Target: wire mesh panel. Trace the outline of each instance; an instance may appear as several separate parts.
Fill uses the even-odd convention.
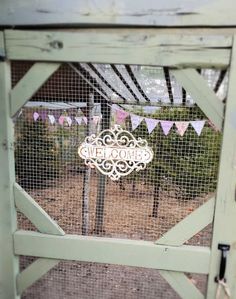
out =
[[[15,118],[15,152],[17,181],[63,229],[67,233],[155,241],[184,218],[206,202],[215,193],[221,141],[221,135],[195,103],[194,99],[179,85],[167,69],[150,67],[79,64],[64,64],[38,91]],[[104,265],[88,263],[68,263],[62,263],[26,292],[24,298],[133,298],[179,298],[161,277],[156,270],[138,269],[122,266]],[[143,171],[135,172],[114,182],[94,169],[89,169],[78,155],[78,148],[88,134],[97,134],[103,130],[113,127],[117,122],[136,137],[146,139],[155,156]],[[214,90],[223,102],[226,98],[227,72],[200,70],[210,88]],[[212,230],[210,225],[193,237],[187,244],[206,246],[210,246]],[[21,63],[17,62],[12,64],[12,80],[14,86],[30,67],[31,63]],[[18,214],[19,227],[23,229],[36,230],[33,226],[23,215]],[[204,292],[207,277],[187,275]],[[23,269],[29,261],[24,258],[22,262]]]

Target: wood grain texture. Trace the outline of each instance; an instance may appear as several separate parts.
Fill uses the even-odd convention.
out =
[[[19,110],[38,90],[56,70],[60,67],[60,63],[35,63],[29,70],[21,79],[11,91],[10,95],[11,107],[11,116],[14,116]]]
[[[19,267],[18,258],[14,255],[13,244],[13,239],[12,237],[13,233],[17,228],[16,212],[14,204],[13,185],[15,180],[14,153],[14,138],[13,123],[10,117],[9,97],[11,77],[10,74],[10,65],[6,62],[0,62],[0,298],[9,298],[14,299],[19,298],[16,293],[16,276],[19,271]]]
[[[236,10],[235,1],[231,0],[181,0],[163,1],[149,0],[148,2],[143,0],[137,0],[134,5],[133,1],[117,0],[112,1],[102,0],[75,0],[59,1],[53,0],[49,1],[23,0],[19,1],[15,0],[10,0],[1,2],[0,21],[0,25],[14,26],[20,25],[75,26],[93,24],[93,25],[134,26],[195,26],[236,26]]]
[[[216,127],[220,131],[222,130],[224,115],[224,105],[216,95],[213,90],[211,90],[206,81],[195,69],[182,69],[180,70],[171,70],[172,73],[175,77],[177,81],[191,96],[195,101],[199,107],[206,115]]]
[[[161,245],[165,245],[180,246],[199,232],[203,229],[213,221],[214,212],[215,198],[211,198],[204,204],[197,209],[181,221],[166,233],[159,239],[158,239],[156,243]]]
[[[232,55],[232,59],[230,68],[228,92],[227,99],[223,135],[223,140],[221,153],[218,183],[216,198],[216,206],[214,220],[213,234],[212,251],[210,269],[210,273],[208,283],[207,299],[215,298],[217,284],[214,281],[215,276],[219,275],[220,259],[221,254],[218,248],[218,244],[220,243],[232,245],[227,259],[226,274],[227,283],[230,289],[231,289],[232,299],[236,299],[236,286],[235,282],[236,272],[236,205],[235,198],[236,176],[236,100],[235,102],[236,94],[236,37],[235,35]]]
[[[106,263],[149,268],[156,269],[176,271],[198,273],[207,274],[209,269],[209,260],[210,252],[209,248],[204,247],[184,246],[178,247],[157,245],[152,242],[128,240],[108,238],[71,235],[60,236],[50,235],[27,231],[17,231],[14,235],[14,242],[15,254],[67,260],[73,260],[91,262]]]
[[[159,34],[154,30],[143,30],[137,29],[133,30],[121,29],[112,30],[96,29],[81,30],[73,31],[74,32],[44,31],[5,30],[7,57],[12,60],[60,61],[73,62],[107,63],[116,64],[127,64],[150,65],[168,66],[177,67],[189,66],[196,67],[209,67],[213,66],[221,68],[226,68],[229,63],[232,40],[232,36],[206,35],[194,35],[194,36],[182,34]]]

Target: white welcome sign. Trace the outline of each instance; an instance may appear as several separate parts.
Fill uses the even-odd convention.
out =
[[[153,159],[153,150],[148,146],[147,141],[141,138],[135,138],[130,132],[123,130],[120,126],[116,125],[111,129],[102,131],[98,136],[92,135],[85,138],[85,140],[78,149],[79,156],[85,160],[85,164],[92,168],[96,168],[103,174],[109,176],[113,181],[117,180],[121,177],[130,174],[134,170],[139,171],[145,169],[147,164]]]

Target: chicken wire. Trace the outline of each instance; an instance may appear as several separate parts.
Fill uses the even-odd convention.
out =
[[[221,135],[213,126],[204,114],[195,104],[191,96],[187,94],[183,104],[183,90],[171,75],[167,79],[162,68],[130,66],[116,66],[116,73],[110,65],[72,64],[64,64],[39,90],[22,109],[15,119],[15,149],[17,181],[63,229],[66,233],[83,234],[84,202],[83,196],[85,189],[89,188],[88,217],[86,235],[141,240],[155,241],[184,218],[208,200],[215,193],[221,140]],[[102,116],[99,123],[92,125],[91,132],[96,133],[117,123],[113,103],[119,102],[117,108],[148,118],[173,121],[185,121],[206,120],[205,125],[199,137],[190,125],[182,138],[178,133],[174,125],[168,135],[164,136],[160,123],[149,136],[144,120],[134,132],[134,136],[147,139],[154,152],[154,159],[144,171],[136,172],[115,182],[100,175],[96,170],[92,169],[87,187],[83,184],[87,169],[77,153],[78,147],[83,141],[88,132],[88,127],[83,120],[79,126],[74,117],[84,118],[89,112],[87,106],[92,93],[94,100],[93,116]],[[101,298],[179,298],[155,270],[89,263],[62,262],[26,292],[23,298]],[[210,225],[187,242],[192,245],[210,246],[212,230]],[[30,67],[31,63],[14,62],[12,66],[12,82],[14,86]],[[211,70],[200,70],[210,88],[215,89],[220,72]],[[189,275],[190,279],[204,292],[206,285],[206,275]],[[23,215],[18,213],[18,225],[20,229],[37,230]],[[218,99],[226,100],[227,73],[217,90]],[[122,125],[126,130],[132,131],[131,120],[128,116]],[[30,261],[23,256],[20,267],[24,268]],[[169,96],[171,91],[174,99],[173,105],[164,105],[170,103]],[[55,115],[55,123],[51,124],[48,115]],[[130,69],[138,82],[135,83],[129,73]],[[36,111],[40,117],[34,122],[33,116]],[[63,124],[58,123],[61,115],[65,118]],[[67,116],[73,120],[71,126],[67,121]],[[128,88],[124,83],[124,79],[130,87]],[[118,101],[122,97],[124,102]],[[142,87],[144,96],[140,91]]]

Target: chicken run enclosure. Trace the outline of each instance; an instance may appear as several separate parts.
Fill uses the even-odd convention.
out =
[[[84,11],[81,21],[86,28],[77,28],[78,21],[66,19],[50,21],[38,19],[37,13],[43,13],[43,8],[37,8],[34,28],[1,29],[0,36],[0,243],[0,298],[7,299],[75,298],[88,299],[133,299],[180,298],[191,299],[236,298],[235,286],[236,264],[235,186],[236,110],[235,98],[236,62],[234,29],[158,28],[158,16],[151,14],[152,21],[141,15],[130,23],[117,16],[116,25],[108,18],[104,22],[112,28],[99,27],[99,16],[95,23]],[[1,27],[34,25],[17,18],[22,12],[18,5],[14,21],[6,5],[2,6],[10,16],[6,20],[0,11]],[[193,15],[193,21],[182,16],[186,26],[220,26],[209,13],[209,20],[198,24],[198,16]],[[172,27],[172,18],[168,15],[165,26]],[[49,27],[58,23],[63,22],[57,30]],[[177,27],[183,25],[176,16]],[[122,17],[130,19],[129,12]],[[142,28],[143,24],[154,28]]]

